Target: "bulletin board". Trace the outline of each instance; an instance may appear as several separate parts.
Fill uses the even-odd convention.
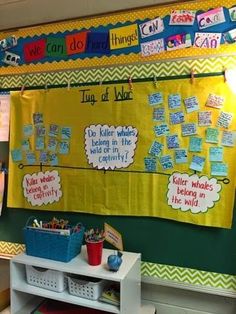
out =
[[[20,92],[13,92],[11,96],[11,126],[8,207],[31,208],[41,210],[55,210],[74,211],[106,215],[149,216],[167,218],[201,225],[231,228],[235,186],[234,139],[235,122],[234,95],[229,86],[221,77],[206,77],[193,80],[179,79],[160,82],[155,86],[152,82],[143,82],[131,84],[117,83],[99,86],[86,86],[81,88],[41,90]]]

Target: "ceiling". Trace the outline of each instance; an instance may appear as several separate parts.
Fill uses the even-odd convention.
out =
[[[44,23],[88,16],[134,8],[173,2],[183,2],[185,1],[171,0],[98,0],[27,0],[0,0],[0,30],[3,30],[22,27],[24,26],[35,25]]]

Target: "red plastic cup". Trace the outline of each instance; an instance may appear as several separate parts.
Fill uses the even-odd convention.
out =
[[[86,241],[87,253],[88,259],[88,263],[93,266],[96,266],[101,264],[102,256],[103,244],[103,240],[102,240],[98,242]]]

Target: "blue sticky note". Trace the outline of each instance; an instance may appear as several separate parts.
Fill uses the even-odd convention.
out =
[[[201,156],[195,155],[193,155],[191,164],[190,165],[190,169],[197,171],[202,171],[205,163],[205,158]]]
[[[66,140],[71,138],[72,131],[71,127],[62,127],[61,130],[61,139],[65,139]]]
[[[195,135],[197,132],[196,124],[194,123],[186,123],[181,125],[182,136],[186,136]]]
[[[35,127],[36,135],[36,136],[41,137],[45,136],[46,134],[46,129],[44,125],[38,125]]]
[[[156,141],[154,141],[151,146],[150,151],[149,149],[149,154],[153,155],[154,156],[158,156],[161,152],[164,146],[164,145]]]
[[[168,97],[168,105],[169,109],[176,109],[180,108],[181,104],[181,95],[179,94],[170,94]]]
[[[173,162],[172,159],[170,155],[164,155],[166,156],[161,156],[159,159],[163,169],[164,170],[172,169],[174,165],[173,166]]]
[[[193,97],[189,97],[184,99],[184,103],[186,108],[187,113],[189,113],[199,110],[199,105],[198,100],[196,96],[191,96]]]
[[[233,113],[225,112],[221,111],[219,116],[217,122],[216,126],[219,127],[225,128],[228,129],[232,122],[233,117]]]
[[[88,32],[87,44],[86,51],[88,53],[94,53],[103,55],[106,54],[110,54],[110,49],[109,36],[108,32],[100,32],[90,31],[92,32]]]
[[[21,143],[22,147],[22,150],[25,151],[29,151],[30,149],[30,143],[28,139],[24,139],[24,141],[23,139]]]
[[[224,163],[220,163],[216,162],[217,163],[212,163],[211,166],[211,175],[216,176],[228,176],[228,165]]]
[[[175,135],[170,135],[166,136],[167,146],[168,150],[169,149],[179,148],[180,144],[179,146],[179,139],[177,134],[173,134]]]
[[[234,147],[235,145],[235,137],[233,132],[229,131],[223,131],[222,136],[221,145],[223,146],[230,147]]]
[[[33,133],[33,125],[31,124],[27,125],[24,125],[23,128],[23,136],[27,138],[31,136]]]
[[[36,163],[36,156],[34,152],[27,152],[26,154],[26,158],[27,164],[32,165]]]
[[[170,130],[168,125],[166,124],[159,124],[161,125],[154,126],[154,131],[156,136],[161,136],[169,134]]]
[[[219,130],[216,128],[207,128],[206,131],[206,142],[209,143],[218,143],[219,139]]]
[[[36,137],[35,144],[35,149],[38,150],[43,150],[45,148],[44,137]]]
[[[198,137],[190,137],[189,146],[189,151],[192,152],[201,152],[202,150],[202,138]]]
[[[43,114],[41,113],[34,113],[33,115],[33,119],[34,125],[43,124]]]
[[[39,161],[42,163],[47,163],[48,159],[48,153],[45,151],[40,151]]]
[[[52,137],[54,137],[58,136],[60,128],[58,125],[54,124],[50,124],[49,129],[48,135]]]
[[[11,150],[11,155],[13,162],[17,162],[22,161],[23,157],[22,156],[22,150],[20,149],[15,149]]]
[[[223,147],[211,147],[209,148],[210,160],[212,162],[222,162],[223,160]]]
[[[69,153],[69,149],[70,145],[69,146],[69,141],[61,141],[59,144],[59,153],[62,154],[67,154]]]
[[[154,121],[158,121],[162,122],[165,121],[165,112],[164,108],[154,108],[153,111],[153,119]]]
[[[150,172],[155,172],[157,168],[157,165],[156,158],[152,157],[145,157],[144,159],[145,171]]]
[[[49,161],[51,166],[55,166],[58,165],[58,158],[57,154],[53,153],[49,155]]]
[[[175,155],[175,163],[178,164],[186,163],[188,162],[188,158],[187,149],[181,148],[183,149],[179,148],[181,149],[177,149],[174,151]]]
[[[150,105],[152,106],[159,105],[163,103],[163,94],[160,92],[156,92],[158,93],[155,93],[148,95],[148,100]]]
[[[212,123],[212,112],[210,111],[200,111],[198,114],[198,125],[201,126],[210,126]]]
[[[54,152],[56,151],[58,142],[56,138],[52,137],[51,136],[48,140],[48,144],[47,148],[50,152]]]
[[[178,111],[180,112],[170,113],[170,124],[176,125],[174,124],[180,124],[184,122],[184,113],[182,111]]]

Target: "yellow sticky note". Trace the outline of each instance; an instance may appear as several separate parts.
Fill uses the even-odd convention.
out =
[[[110,48],[111,50],[136,46],[139,44],[138,31],[137,24],[134,24],[130,25],[113,29],[112,28],[109,32],[110,44]]]
[[[105,239],[106,241],[115,246],[118,250],[123,251],[123,245],[122,236],[118,231],[108,224],[106,223],[104,223]]]

